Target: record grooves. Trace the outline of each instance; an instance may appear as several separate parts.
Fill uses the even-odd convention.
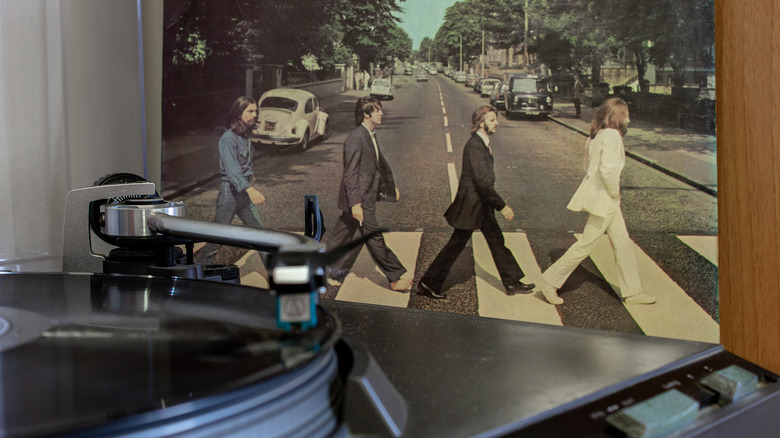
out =
[[[46,273],[42,274],[0,274],[0,366],[5,415],[2,431],[4,436],[56,435],[103,436],[161,436],[196,431],[195,436],[208,436],[257,433],[267,436],[303,433],[330,435],[337,426],[336,414],[340,397],[336,388],[337,360],[332,348],[341,331],[333,316],[318,307],[318,326],[303,332],[286,332],[276,329],[274,297],[258,289],[227,283],[122,275]]]

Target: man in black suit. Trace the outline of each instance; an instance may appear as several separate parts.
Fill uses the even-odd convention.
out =
[[[455,228],[450,240],[439,253],[418,283],[416,294],[438,299],[446,298],[441,289],[452,265],[466,246],[474,230],[478,229],[482,231],[492,255],[503,284],[508,295],[532,290],[535,285],[522,283],[523,273],[511,252],[505,245],[504,237],[495,217],[495,210],[499,210],[506,220],[511,221],[514,217],[513,211],[495,190],[494,160],[489,137],[496,131],[498,124],[496,107],[491,106],[481,106],[473,113],[471,121],[471,137],[464,148],[461,175],[455,199],[445,213],[448,223]]]
[[[332,231],[327,243],[328,250],[352,241],[355,231],[360,230],[362,236],[380,230],[376,216],[376,201],[395,202],[401,197],[395,185],[391,168],[379,148],[375,135],[375,127],[381,124],[383,115],[381,104],[375,97],[360,97],[355,106],[355,128],[348,136],[343,147],[343,172],[338,201],[338,206],[342,213]],[[381,233],[373,236],[365,243],[374,261],[390,282],[390,289],[398,291],[407,291],[411,286],[411,278],[401,278],[407,271],[392,251],[387,246]],[[348,267],[361,249],[362,244],[330,266],[327,283],[332,286],[339,286],[346,275]]]

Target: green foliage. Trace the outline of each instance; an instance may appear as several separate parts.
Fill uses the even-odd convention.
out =
[[[385,60],[389,58],[407,59],[411,56],[413,43],[407,32],[401,28],[398,23],[393,23],[393,25],[388,32],[388,37],[385,43],[382,53]]]
[[[403,11],[397,2],[404,0],[329,0],[329,9],[333,14],[333,22],[340,29],[342,36],[342,44],[350,49],[366,63],[384,61],[389,56],[408,55],[411,50],[411,41],[406,33],[398,27],[398,18],[394,15]],[[407,52],[404,37],[409,40]]]
[[[464,63],[478,57],[482,50],[482,32],[484,24],[484,17],[482,13],[485,2],[474,0],[463,0],[455,3],[446,10],[443,24],[438,30],[432,43],[432,61],[449,62],[453,65],[458,65],[461,54],[461,48]]]
[[[647,50],[650,59],[657,63],[669,62],[675,72],[673,81],[676,86],[682,86],[685,80],[685,72],[687,67],[714,67],[714,9],[713,0],[688,0],[684,3],[680,3],[669,0],[663,0],[662,12],[659,17],[659,30],[652,40],[652,44]],[[698,44],[690,44],[693,40]]]
[[[218,75],[220,71],[230,68],[258,67],[262,64],[275,64],[292,66],[304,71],[303,56],[315,57],[321,67],[330,68],[337,63],[351,64],[355,53],[365,62],[383,61],[390,57],[407,58],[411,53],[411,40],[406,32],[400,28],[395,14],[402,12],[398,0],[191,0],[183,2],[165,1],[164,60],[171,68],[175,64],[178,69],[197,68],[204,74]]]
[[[428,62],[429,60],[429,55],[431,55],[433,48],[433,40],[428,37],[424,37],[420,44],[419,50],[415,53],[415,60],[419,61]],[[432,61],[435,59],[431,59]]]
[[[188,34],[177,35],[177,40],[184,40],[180,47],[174,50],[172,62],[175,65],[201,65],[205,62],[207,57],[211,54],[211,50],[207,47],[205,42],[200,36],[198,32],[192,32]]]
[[[491,43],[498,48],[504,49],[516,46],[523,42],[524,32],[525,7],[524,2],[516,0],[494,0],[482,3],[485,30],[490,34]]]
[[[420,60],[441,62],[458,65],[461,57],[465,63],[476,59],[481,52],[483,30],[487,42],[498,48],[517,47],[524,43],[537,59],[557,71],[579,71],[616,56],[635,62],[641,77],[649,63],[663,64],[668,62],[675,70],[675,84],[684,82],[684,72],[691,67],[711,67],[714,62],[713,0],[459,0],[446,9],[444,21],[433,39],[425,38],[415,56]],[[406,59],[412,56],[412,41],[397,21],[403,0],[191,0],[165,2],[164,59],[166,75],[180,76],[176,82],[191,87],[202,80],[204,86],[218,86],[221,81],[232,81],[226,70],[240,70],[262,64],[281,64],[303,70],[303,56],[314,57],[322,68],[331,69],[336,63],[352,64],[356,54],[363,70],[369,63],[382,64],[393,58]]]
[[[675,81],[682,85],[684,71],[691,67],[711,67],[714,63],[712,48],[714,44],[714,0],[485,0],[481,1],[463,0],[453,5],[447,12],[444,23],[437,34],[436,43],[448,57],[452,57],[457,47],[457,34],[453,39],[453,33],[462,33],[464,40],[464,52],[470,57],[479,53],[477,32],[485,30],[491,43],[498,48],[515,47],[526,42],[529,51],[556,71],[580,71],[591,66],[596,67],[604,60],[618,56],[634,62],[642,77],[648,63],[662,64],[669,62],[676,72]],[[525,27],[526,16],[528,20],[527,35]]]

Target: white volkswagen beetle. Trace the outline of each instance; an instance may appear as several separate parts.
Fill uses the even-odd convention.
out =
[[[320,107],[317,97],[308,91],[296,89],[279,88],[268,91],[261,96],[258,106],[258,115],[257,124],[253,132],[252,139],[263,144],[282,146],[297,145],[302,150],[306,150],[312,141],[318,138],[326,138],[328,134],[328,116]]]
[[[393,99],[393,85],[390,79],[384,78],[378,78],[373,80],[370,90],[370,95],[379,99]]]

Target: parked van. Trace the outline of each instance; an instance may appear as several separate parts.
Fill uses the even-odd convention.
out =
[[[517,74],[510,77],[508,88],[505,95],[505,103],[506,113],[508,118],[515,115],[536,116],[540,116],[545,119],[553,112],[553,90],[549,76],[530,74]]]

